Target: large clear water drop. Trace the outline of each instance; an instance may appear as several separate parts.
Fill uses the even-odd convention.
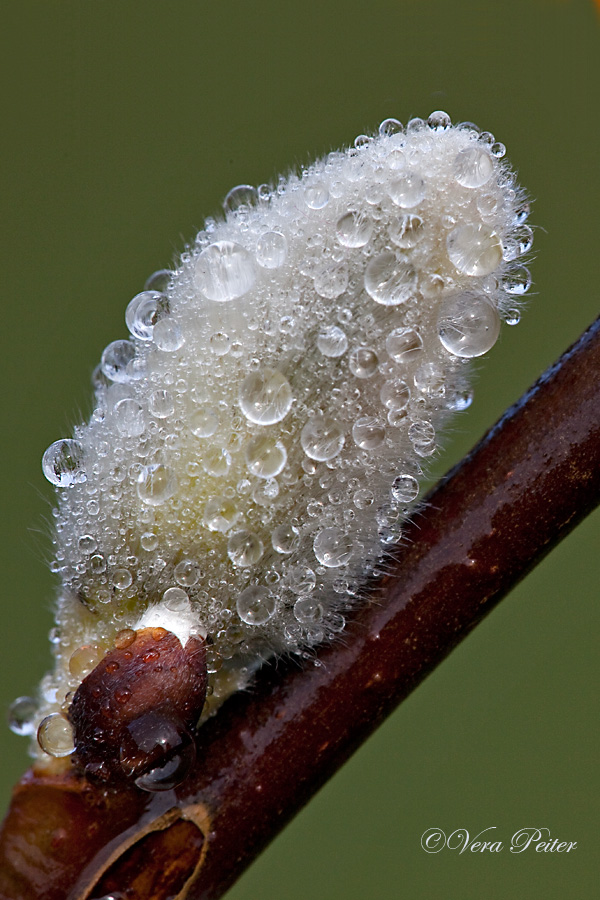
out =
[[[460,225],[452,230],[447,237],[447,249],[450,260],[459,271],[469,276],[484,276],[492,273],[501,264],[503,249],[500,239],[494,230],[481,223]]]
[[[497,310],[485,296],[470,291],[460,293],[447,298],[440,304],[437,323],[439,339],[446,350],[458,357],[471,358],[480,356],[488,351],[497,341],[500,331],[500,320]]]
[[[229,241],[218,241],[206,248],[199,256],[195,265],[195,284],[202,294],[211,300],[219,302],[227,302],[243,296],[253,287],[256,277],[256,272],[254,262],[250,254],[239,244]]]
[[[260,370],[252,373],[245,378],[239,390],[239,404],[243,413],[249,421],[259,425],[269,425],[283,420],[290,410],[293,402],[293,396],[289,383],[282,373],[275,369],[269,367],[265,367]]]
[[[59,487],[68,487],[86,480],[84,465],[84,451],[82,446],[78,441],[71,439],[64,439],[55,442],[49,446],[42,456],[42,472],[50,483]]]
[[[307,456],[316,461],[327,461],[337,456],[341,451],[345,442],[345,438],[343,429],[339,422],[331,416],[317,415],[310,418],[301,431],[300,442],[303,449]]]
[[[415,296],[417,277],[414,268],[406,261],[397,259],[394,253],[386,251],[371,259],[366,269],[364,279],[365,288],[370,297],[378,303],[387,306],[403,304],[411,300]]]

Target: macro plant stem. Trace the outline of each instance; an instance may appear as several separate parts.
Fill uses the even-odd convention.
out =
[[[597,505],[600,498],[600,323],[599,319],[499,421],[468,456],[434,488],[417,520],[407,528],[405,547],[387,561],[386,572],[365,587],[366,600],[350,619],[343,639],[318,652],[319,666],[280,663],[261,669],[250,692],[234,695],[198,733],[198,762],[191,776],[174,791],[150,795],[128,786],[122,789],[98,789],[58,761],[55,775],[28,773],[16,788],[0,840],[0,899],[5,900],[97,900],[119,889],[128,900],[164,900],[168,897],[211,898],[220,897],[253,859],[376,727],[524,576]]]

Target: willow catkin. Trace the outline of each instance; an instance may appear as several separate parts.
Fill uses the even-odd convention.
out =
[[[272,186],[234,188],[226,197],[224,220],[208,220],[173,272],[156,273],[126,309],[129,337],[108,344],[94,377],[97,404],[89,422],[75,428],[73,437],[55,442],[44,454],[43,473],[57,488],[54,568],[62,580],[56,615],[56,670],[45,678],[33,720],[41,722],[39,754],[65,755],[74,748],[67,718],[72,694],[122,633],[160,625],[185,643],[194,635],[207,641],[208,696],[203,715],[208,715],[268,657],[286,653],[313,655],[315,646],[338,635],[366,577],[401,539],[403,523],[418,496],[423,467],[439,446],[439,432],[453,413],[471,404],[470,360],[487,352],[497,340],[502,321],[518,322],[518,298],[530,287],[529,273],[518,260],[532,246],[524,196],[503,159],[504,147],[469,123],[453,126],[441,112],[403,127],[387,119],[374,137],[360,136],[349,150],[333,153]]]

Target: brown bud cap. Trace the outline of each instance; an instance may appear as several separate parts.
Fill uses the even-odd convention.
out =
[[[68,714],[75,731],[75,764],[83,768],[88,776],[106,780],[130,779],[145,790],[163,790],[172,788],[184,779],[195,759],[195,727],[203,707],[206,693],[206,650],[203,638],[191,636],[184,648],[176,635],[162,628],[145,628],[131,633],[128,641],[117,639],[115,646],[83,681],[76,692]]]

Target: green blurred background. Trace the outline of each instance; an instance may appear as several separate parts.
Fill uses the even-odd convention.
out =
[[[600,195],[600,18],[591,0],[423,0],[261,3],[135,0],[14,0],[2,10],[2,180],[3,388],[2,649],[0,705],[32,690],[49,664],[48,634],[54,585],[46,566],[50,490],[40,475],[41,452],[89,411],[89,375],[106,343],[124,335],[123,309],[151,271],[167,265],[235,183],[259,183],[374,128],[385,117],[407,118],[445,108],[455,121],[472,120],[501,139],[535,203],[535,289],[519,328],[508,329],[482,368],[473,407],[460,421],[437,468],[440,473],[464,453],[511,402],[573,341],[598,312],[598,214]],[[595,515],[566,540],[418,690],[306,808],[227,896],[232,900],[262,897],[358,900],[409,897],[415,900],[591,897],[597,854],[597,770],[594,766],[597,665],[592,642],[597,616],[599,514]],[[524,826],[548,827],[554,837],[579,842],[571,854],[425,854],[419,837],[430,826],[476,832],[493,825],[503,841]],[[0,730],[0,801],[5,808],[11,785],[27,764],[26,742]]]

